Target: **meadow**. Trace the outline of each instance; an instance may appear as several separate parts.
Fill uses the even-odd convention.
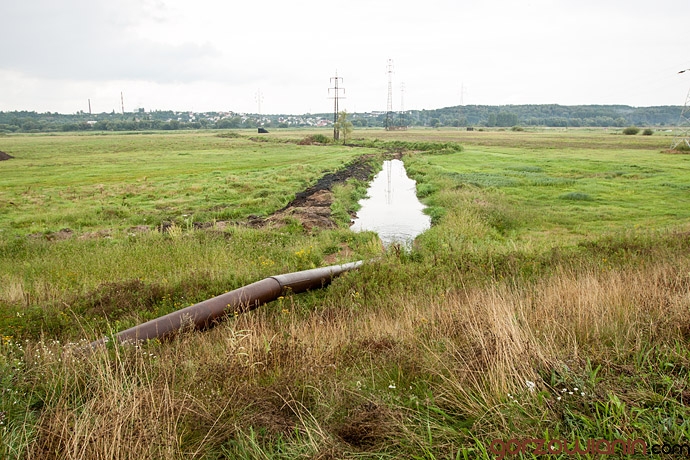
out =
[[[567,455],[577,440],[642,440],[649,446],[689,443],[690,301],[690,155],[669,154],[670,135],[626,136],[615,130],[462,131],[429,129],[393,132],[356,130],[349,145],[302,142],[323,131],[283,130],[259,138],[252,132],[109,133],[74,135],[8,135],[0,137],[0,149],[15,158],[0,162],[0,458],[54,459],[387,458],[445,459],[500,458],[495,440],[563,440],[558,458],[594,458],[593,454]],[[408,251],[395,246],[384,251],[373,234],[351,232],[347,225],[367,182],[354,178],[332,189],[333,228],[306,227],[294,216],[258,225],[323,176],[362,159],[375,169],[389,154],[401,155],[434,224]],[[170,340],[115,346],[85,354],[82,347],[92,340],[271,275],[360,259],[370,262],[338,278],[326,289],[283,297],[249,313],[229,318],[210,331],[181,333]],[[525,452],[505,458],[537,458]]]

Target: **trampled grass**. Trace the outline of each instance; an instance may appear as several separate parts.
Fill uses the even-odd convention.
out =
[[[60,137],[32,136],[4,136],[0,149],[18,158],[0,163],[3,198],[16,199],[23,208],[1,205],[0,236],[0,458],[497,458],[494,440],[538,438],[577,440],[643,439],[647,444],[689,443],[690,293],[685,155],[665,155],[662,136],[633,137],[593,131],[541,132],[408,131],[404,132],[355,131],[354,137],[404,140],[410,144],[462,142],[464,151],[406,152],[404,159],[434,219],[434,226],[419,238],[410,253],[395,247],[384,253],[368,234],[352,234],[348,229],[306,230],[296,221],[266,228],[249,228],[240,223],[250,214],[276,211],[289,195],[368,150],[338,146],[301,146],[283,141],[308,135],[302,131],[278,133],[276,143],[217,137],[212,133]],[[273,274],[322,265],[335,260],[377,259],[335,280],[328,289],[286,296],[203,333],[182,333],[171,341],[112,347],[88,356],[77,351],[84,342]],[[96,199],[68,180],[74,168],[74,182],[103,183],[118,188],[150,182],[158,207],[128,196],[133,212],[108,220],[89,210]],[[215,199],[239,208],[231,225],[200,230],[192,223],[219,216],[201,209]],[[333,208],[343,219],[361,192],[359,184],[337,188]],[[21,216],[52,213],[47,199],[26,190],[30,185],[65,201],[39,226]],[[247,188],[234,199],[229,187],[214,191],[214,170]],[[150,222],[175,222],[167,231],[133,232],[141,213]],[[242,198],[257,192],[257,177],[263,178],[265,203],[249,205]],[[45,237],[65,223],[75,232],[65,239]],[[70,206],[89,223],[79,226],[64,216]],[[170,190],[186,185],[191,196],[182,199]],[[121,208],[122,191],[108,198]],[[199,181],[203,190],[188,189]]]

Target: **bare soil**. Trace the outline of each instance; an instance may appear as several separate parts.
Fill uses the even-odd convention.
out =
[[[8,160],[14,158],[14,157],[6,153],[7,152],[0,151],[0,161]]]

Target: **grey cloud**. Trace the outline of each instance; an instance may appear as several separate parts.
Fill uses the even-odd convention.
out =
[[[147,80],[165,83],[174,82],[186,82],[210,79],[224,67],[220,51],[212,44],[199,45],[194,43],[170,44],[135,38],[136,27],[140,25],[142,16],[162,21],[162,17],[153,17],[151,4],[130,1],[109,3],[74,0],[63,2],[29,0],[24,2],[8,2],[0,6],[0,42],[11,44],[0,51],[0,68],[20,72],[31,77],[55,79],[86,80]]]

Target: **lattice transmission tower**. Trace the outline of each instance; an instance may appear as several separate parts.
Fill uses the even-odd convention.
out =
[[[387,106],[385,124],[385,129],[389,130],[393,129],[393,92],[392,85],[393,63],[393,59],[388,59],[387,69],[388,77],[388,91]]]
[[[334,95],[330,97],[334,100],[334,116],[333,120],[334,128],[334,140],[339,140],[338,118],[339,112],[339,99],[344,99],[344,96],[339,95],[341,90],[345,94],[345,88],[339,86],[343,81],[342,77],[338,77],[336,69],[335,77],[331,77],[330,82],[335,85],[328,90],[330,95],[332,89]]]
[[[404,99],[405,97],[405,83],[401,81],[401,90],[400,88],[401,95],[400,106],[399,119],[400,123],[398,128],[402,130],[407,130],[407,124]]]
[[[678,128],[679,132],[674,138],[671,149],[690,149],[690,89],[687,94],[685,102],[679,118]],[[690,71],[690,69],[686,69],[677,73],[681,74]]]

